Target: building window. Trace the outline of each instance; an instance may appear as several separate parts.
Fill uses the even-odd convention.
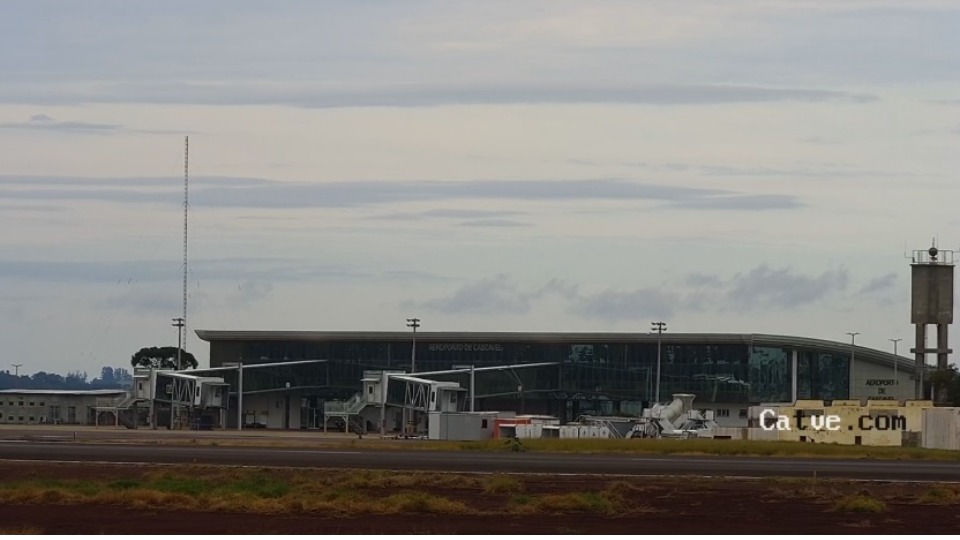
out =
[[[41,407],[45,406],[45,403],[43,402],[39,402],[39,406]]]
[[[29,402],[29,406],[31,407],[35,406],[35,403],[33,402]]]
[[[29,417],[29,420],[30,422],[34,422],[35,421],[35,417],[31,417],[33,416]]]
[[[739,413],[739,417],[742,418],[747,418],[748,414],[748,410],[746,409],[740,409]]]
[[[718,409],[715,411],[717,417],[729,417],[729,409]]]
[[[486,419],[482,419],[481,426],[482,429],[487,429],[488,427],[488,420]]]

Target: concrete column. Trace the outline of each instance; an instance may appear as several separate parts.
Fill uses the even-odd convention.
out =
[[[915,369],[916,373],[915,378],[915,399],[922,399],[923,395],[923,373],[925,353],[926,331],[926,326],[922,324],[916,324],[915,347]]]
[[[937,365],[938,369],[946,369],[948,366],[948,352],[949,347],[948,336],[948,330],[949,326],[946,324],[937,324]]]
[[[948,352],[949,348],[948,335],[948,324],[937,324],[937,369],[946,369],[948,366]],[[936,402],[942,402],[946,400],[946,388],[943,391],[935,393],[932,397]]]

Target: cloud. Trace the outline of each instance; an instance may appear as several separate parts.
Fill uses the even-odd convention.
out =
[[[800,202],[797,197],[788,195],[756,195],[752,196],[739,196],[713,197],[680,201],[669,204],[668,206],[677,208],[703,210],[776,210],[801,208],[805,205]]]
[[[590,293],[581,292],[580,287],[555,279],[532,291],[526,292],[506,275],[502,274],[462,286],[449,295],[421,302],[407,301],[401,305],[405,308],[426,309],[450,315],[481,314],[485,315],[530,313],[537,301],[549,296],[557,297],[564,301],[569,312],[583,318],[610,322],[672,317],[682,312],[712,312],[722,313],[731,309],[759,312],[793,309],[845,295],[850,278],[845,268],[828,270],[816,275],[803,275],[786,268],[772,268],[764,263],[746,272],[727,277],[697,273],[680,276],[656,286],[650,285],[628,290],[610,288]],[[876,277],[865,288],[876,282]]]
[[[637,161],[619,163],[618,165],[640,168],[656,172],[693,172],[707,176],[736,177],[808,177],[833,179],[839,177],[888,177],[897,178],[917,176],[930,176],[924,173],[866,169],[840,166],[833,164],[818,164],[813,166],[806,164],[790,167],[744,166],[677,163],[654,163]]]
[[[820,136],[814,136],[810,137],[804,138],[799,141],[809,144],[820,145],[835,145],[840,143],[839,139],[835,138]]]
[[[29,175],[0,175],[0,185],[23,186],[61,187],[65,186],[79,188],[114,187],[118,186],[144,188],[177,188],[182,190],[183,184],[183,177],[144,177],[110,178],[55,176]],[[191,186],[213,186],[236,187],[269,186],[279,183],[273,180],[258,178],[210,176],[190,177]]]
[[[480,83],[455,85],[436,83],[408,84],[399,85],[386,83],[354,85],[309,84],[291,81],[281,84],[237,80],[227,83],[155,82],[143,83],[62,85],[0,85],[0,102],[43,105],[113,103],[185,104],[198,105],[281,105],[303,108],[416,107],[464,105],[570,104],[694,105],[711,105],[736,103],[801,102],[805,103],[835,101],[861,103],[878,101],[877,95],[810,88],[783,88],[743,85],[705,84],[670,84],[590,85],[565,82],[552,84]]]
[[[934,99],[932,100],[925,100],[926,103],[939,105],[954,106],[960,106],[960,99]]]
[[[635,320],[660,317],[668,318],[674,315],[683,302],[678,294],[664,290],[658,287],[650,287],[627,291],[607,290],[594,295],[579,298],[572,306],[572,311],[585,318],[606,321]]]
[[[460,223],[459,226],[470,227],[525,227],[530,226],[530,224],[508,219],[486,219],[484,220],[474,220]]]
[[[530,298],[520,293],[516,285],[508,282],[506,275],[498,275],[492,278],[483,279],[476,283],[465,285],[453,292],[450,296],[421,302],[407,302],[402,305],[406,308],[424,308],[442,313],[451,314],[479,313],[484,314],[509,313],[526,313],[530,308]]]
[[[418,220],[434,218],[463,219],[477,219],[500,218],[508,216],[524,215],[526,212],[500,210],[458,209],[444,209],[443,208],[417,212],[397,213],[375,216],[371,219],[396,220]]]
[[[826,271],[816,276],[806,276],[797,274],[788,268],[772,268],[764,264],[757,267],[744,274],[736,274],[729,283],[729,289],[724,296],[733,307],[744,308],[760,307],[774,309],[799,307],[823,299],[829,295],[846,289],[849,279],[849,272],[844,268]]]
[[[719,276],[699,273],[692,273],[683,278],[682,283],[697,288],[706,288],[711,287],[715,288],[720,287],[725,283]]]
[[[767,166],[749,166],[664,162],[639,161],[564,159],[562,163],[586,167],[625,167],[660,173],[688,173],[706,176],[725,177],[753,177],[766,178],[783,177],[835,179],[839,177],[850,178],[875,178],[880,177],[893,178],[938,176],[937,174],[923,171],[901,171],[886,169],[882,170],[857,167],[839,163],[809,163],[799,162],[794,166],[771,167]],[[841,144],[840,139],[830,139],[823,137],[813,137],[799,140],[808,144],[827,145]],[[925,133],[942,133],[942,130],[926,130]]]
[[[895,287],[897,282],[897,274],[892,272],[887,274],[873,278],[860,289],[858,294],[867,294],[885,292]]]
[[[191,280],[229,282],[248,283],[259,282],[295,282],[314,281],[321,278],[328,279],[421,279],[436,280],[445,278],[432,273],[398,270],[381,271],[355,265],[325,264],[307,259],[257,258],[198,259],[190,261]],[[0,261],[0,279],[41,282],[71,282],[113,284],[117,287],[143,287],[150,283],[179,280],[182,275],[182,260],[88,261]]]
[[[113,132],[122,129],[122,126],[115,124],[98,123],[75,121],[59,121],[45,114],[37,114],[31,116],[27,122],[10,122],[0,123],[0,129],[13,130],[37,130],[52,131],[72,133],[103,134]]]
[[[489,315],[507,313],[525,313],[530,310],[534,301],[553,294],[569,297],[576,295],[577,288],[555,279],[551,280],[543,286],[531,292],[523,292],[504,274],[499,274],[491,278],[486,278],[471,284],[463,285],[448,296],[420,302],[407,300],[400,305],[405,309],[426,309],[445,314],[480,314]]]
[[[48,205],[15,204],[14,204],[0,204],[0,211],[7,212],[26,212],[49,213],[63,213],[71,211],[71,209],[67,207]]]
[[[195,206],[230,208],[312,208],[351,207],[389,203],[449,200],[490,199],[526,201],[640,200],[671,202],[682,207],[703,207],[736,209],[777,208],[794,208],[800,205],[796,198],[780,195],[743,195],[727,190],[632,182],[620,179],[603,178],[587,180],[500,180],[446,181],[350,181],[319,183],[272,182],[256,179],[230,178],[198,178],[191,193],[191,204]],[[171,179],[142,179],[70,180],[54,177],[0,177],[0,184],[17,184],[17,189],[0,189],[0,199],[21,200],[92,200],[128,203],[151,203],[182,204],[182,181]],[[393,214],[386,219],[417,219],[431,217],[447,217],[455,219],[510,216],[500,211],[495,214],[474,210],[451,210],[441,209],[415,214]],[[162,192],[144,190],[161,186],[167,189]],[[23,185],[37,185],[33,190]]]

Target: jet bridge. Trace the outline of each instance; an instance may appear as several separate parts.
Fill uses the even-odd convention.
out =
[[[381,436],[385,436],[386,414],[386,406],[399,404],[388,403],[388,389],[391,381],[401,382],[405,384],[403,402],[399,405],[403,411],[403,425],[406,430],[408,412],[415,417],[418,412],[455,412],[459,410],[460,392],[468,391],[455,382],[433,380],[427,377],[442,375],[470,373],[470,384],[468,395],[470,412],[475,410],[475,377],[478,372],[504,371],[510,373],[518,383],[517,391],[522,397],[523,393],[522,381],[516,374],[516,370],[560,365],[559,362],[534,363],[478,367],[472,366],[463,366],[448,370],[420,372],[410,374],[385,371],[380,374],[378,399],[370,400],[381,407],[380,428]],[[365,379],[365,386],[377,387],[369,379]]]

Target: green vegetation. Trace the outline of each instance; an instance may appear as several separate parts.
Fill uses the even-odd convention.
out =
[[[487,478],[484,484],[484,491],[487,493],[512,494],[521,492],[523,489],[521,482],[514,478],[506,475],[497,475]]]
[[[921,503],[934,504],[953,504],[957,498],[957,494],[954,490],[941,486],[934,486],[921,496],[919,500]]]
[[[266,469],[232,469],[198,466],[179,466],[174,470],[146,471],[129,477],[87,481],[35,478],[0,483],[0,504],[70,504],[99,503],[145,509],[228,511],[265,514],[321,512],[336,516],[392,514],[503,515],[587,513],[606,515],[626,515],[650,510],[640,505],[642,486],[619,480],[604,482],[589,490],[566,493],[528,493],[524,478],[504,474],[476,475],[359,470],[355,471]]]
[[[884,513],[886,510],[886,504],[882,501],[871,496],[867,493],[862,493],[858,494],[844,496],[835,504],[834,509],[838,511],[845,512],[870,513]]]

